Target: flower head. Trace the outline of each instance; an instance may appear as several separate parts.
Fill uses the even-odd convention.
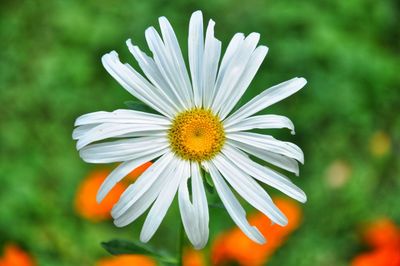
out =
[[[298,175],[298,161],[303,163],[303,153],[299,147],[291,143],[278,140],[271,136],[248,132],[253,129],[287,128],[294,132],[294,125],[288,118],[277,115],[254,115],[260,111],[300,90],[306,83],[305,78],[294,78],[265,90],[237,110],[233,110],[253,79],[268,51],[267,46],[259,45],[259,33],[251,33],[246,37],[241,33],[235,34],[221,58],[221,43],[214,35],[214,21],[210,20],[204,33],[202,12],[197,11],[192,14],[189,25],[188,50],[189,72],[176,37],[169,21],[164,17],[159,18],[161,37],[154,27],[148,28],[145,33],[146,40],[152,53],[152,57],[145,53],[129,39],[127,45],[143,72],[143,76],[128,64],[121,63],[115,50],[102,56],[102,63],[111,76],[132,95],[157,112],[157,114],[133,110],[118,110],[111,112],[96,112],[83,115],[76,120],[73,138],[77,140],[77,147],[83,160],[92,163],[105,163],[122,162],[107,178],[101,186],[96,199],[101,202],[112,188],[132,170],[147,161],[155,161],[135,182],[127,188],[111,211],[116,226],[124,226],[134,221],[150,207],[140,235],[141,241],[146,242],[153,236],[177,193],[184,229],[195,248],[202,248],[207,243],[209,215],[205,190],[203,184],[203,171],[209,172],[216,190],[232,219],[249,238],[258,243],[264,243],[265,239],[261,232],[247,221],[245,211],[231,190],[229,184],[242,197],[278,225],[285,226],[288,220],[257,181],[270,185],[302,203],[306,201],[306,195],[285,176],[269,167],[255,162],[249,155],[257,157],[275,166]],[[191,193],[187,182],[191,182]]]

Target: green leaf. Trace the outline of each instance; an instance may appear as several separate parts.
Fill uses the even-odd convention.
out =
[[[146,112],[151,113],[158,114],[160,113],[150,107],[141,102],[135,101],[125,101],[124,103],[128,108],[133,110]]]
[[[214,203],[209,203],[208,206],[212,208],[224,209],[225,208],[223,204],[224,203],[218,202]]]
[[[129,254],[139,254],[144,255],[151,256],[160,261],[168,263],[176,263],[176,259],[164,252],[160,252],[156,251],[152,247],[143,245],[139,243],[118,239],[114,239],[116,240],[111,240],[107,242],[101,242],[102,247],[112,255]]]
[[[214,193],[214,189],[215,190],[213,182],[211,177],[209,173],[205,171],[204,170],[203,174],[205,181],[206,179],[205,186],[206,188],[209,193]]]

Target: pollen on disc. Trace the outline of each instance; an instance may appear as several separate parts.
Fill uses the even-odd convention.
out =
[[[210,110],[197,108],[180,113],[176,116],[169,131],[168,135],[170,143],[172,149],[177,155],[186,160],[197,161],[202,161],[211,159],[220,151],[225,141],[225,134],[223,126],[219,118],[213,114]]]

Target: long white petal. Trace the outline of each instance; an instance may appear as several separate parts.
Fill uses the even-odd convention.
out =
[[[294,78],[274,86],[266,90],[252,99],[233,114],[227,118],[224,122],[225,126],[229,126],[242,120],[262,110],[271,105],[284,99],[293,94],[299,90],[304,87],[307,82],[304,78]]]
[[[196,211],[196,217],[200,234],[199,242],[198,245],[194,244],[195,248],[201,249],[205,246],[208,240],[209,234],[209,216],[208,205],[207,200],[200,169],[199,165],[196,161],[191,163],[192,183],[192,188],[193,206]]]
[[[243,95],[253,79],[267,54],[268,50],[267,46],[258,46],[254,51],[248,61],[242,73],[235,86],[231,89],[232,93],[231,94],[227,93],[228,97],[226,96],[220,111],[220,118],[223,120],[232,110],[239,101]]]
[[[169,125],[172,123],[168,118],[155,114],[132,110],[119,109],[112,112],[101,111],[89,113],[83,115],[77,118],[75,122],[75,126],[78,126],[92,124],[108,123],[125,124],[125,123],[130,124],[145,123],[152,124],[165,125]]]
[[[117,183],[119,182],[126,176],[135,169],[143,164],[156,158],[162,155],[165,150],[157,152],[132,160],[126,161],[122,163],[111,172],[103,182],[99,189],[97,193],[96,199],[99,204]]]
[[[142,124],[138,123],[134,124],[121,124],[107,123],[103,123],[86,132],[86,134],[81,137],[77,142],[76,146],[78,150],[82,149],[82,148],[91,143],[102,140],[126,134],[131,133],[143,131],[160,130],[166,130],[170,127],[164,125],[150,124]]]
[[[110,52],[110,53],[103,55],[102,60],[103,65],[105,68],[114,79],[129,92],[134,96],[143,102],[164,115],[170,118],[172,118],[175,112],[164,96],[162,92],[158,90],[128,64],[122,64],[118,58],[118,54],[114,51]]]
[[[252,240],[260,244],[265,244],[265,238],[256,227],[250,225],[247,220],[245,211],[228,186],[221,176],[216,167],[210,162],[208,163],[204,163],[210,171],[211,176],[218,194],[226,209],[234,221],[241,230]]]
[[[127,188],[121,196],[118,202],[114,206],[111,212],[111,214],[115,220],[124,213],[148,190],[159,177],[160,175],[164,173],[164,169],[173,161],[173,155],[171,152],[167,152],[149,167],[136,181]]]
[[[142,51],[141,51],[139,47],[135,45],[133,45],[131,39],[128,39],[126,42],[129,50],[136,60],[148,79],[153,83],[155,87],[162,91],[166,94],[168,100],[174,108],[178,111],[184,107],[179,103],[178,99],[174,93],[174,91],[164,77],[158,68],[154,60]]]
[[[222,79],[212,105],[211,109],[215,112],[219,112],[221,108],[225,103],[229,97],[235,97],[236,90],[234,90],[242,74],[245,70],[247,64],[253,52],[256,47],[259,40],[259,33],[251,33],[244,41],[242,44],[233,55],[226,69],[225,73],[221,76],[218,77]]]
[[[165,187],[168,181],[175,176],[177,165],[174,160],[171,164],[166,167],[166,169],[146,192],[135,202],[128,208],[126,212],[114,220],[114,224],[119,227],[125,226],[133,222],[145,212],[156,199],[159,194]]]
[[[211,107],[220,89],[222,81],[224,80],[225,74],[235,53],[237,52],[242,45],[244,41],[244,34],[242,33],[236,33],[231,40],[222,58],[220,66],[215,83],[213,91],[213,95],[210,95],[209,105],[206,107]]]
[[[145,36],[149,47],[153,54],[155,63],[166,81],[179,101],[180,105],[186,109],[191,107],[192,103],[191,96],[187,90],[187,89],[181,87],[180,72],[176,70],[176,65],[173,64],[172,59],[169,52],[165,46],[161,38],[157,32],[153,27],[149,27],[145,32]]]
[[[180,210],[183,224],[187,235],[190,241],[197,250],[204,247],[207,242],[209,233],[208,228],[208,209],[206,197],[200,174],[200,170],[197,162],[191,162],[192,178],[192,191],[193,205],[191,202],[186,178],[181,180],[178,197]]]
[[[201,90],[202,92],[203,74],[203,55],[204,49],[203,26],[203,19],[201,11],[197,11],[192,14],[189,25],[188,49],[190,69],[192,80],[193,91],[194,97],[194,103],[196,107],[201,107],[202,103],[202,97]]]
[[[176,175],[171,178],[166,184],[164,188],[162,189],[155,202],[151,208],[147,216],[141,231],[140,238],[141,242],[148,242],[154,234],[158,228],[166,214],[173,200],[178,188],[180,181],[184,178],[188,177],[190,173],[189,167],[189,163],[185,161],[181,160],[178,166],[177,165]]]
[[[173,66],[175,70],[175,76],[178,76],[179,88],[187,97],[191,100],[193,96],[189,77],[179,44],[173,29],[168,19],[164,17],[160,17],[159,20],[160,27],[166,51],[171,59],[171,66]]]
[[[210,20],[207,27],[205,41],[203,61],[203,87],[202,91],[203,97],[203,106],[210,109],[214,93],[214,89],[218,68],[218,64],[220,59],[221,49],[221,42],[214,37],[214,28],[215,22],[212,20]]]
[[[299,173],[299,167],[298,162],[294,159],[287,157],[286,156],[274,153],[267,150],[252,146],[236,141],[231,140],[227,140],[227,143],[244,151],[265,161],[283,169],[296,174],[298,177]]]
[[[292,143],[278,140],[271,136],[248,132],[236,132],[227,134],[227,138],[230,139],[247,144],[248,145],[256,147],[263,149],[295,159],[304,164],[304,155],[301,149],[296,145]]]
[[[294,126],[291,120],[285,116],[275,115],[260,115],[258,116],[254,116],[244,119],[237,123],[233,125],[225,127],[225,132],[230,133],[228,132],[244,131],[254,129],[268,129],[283,128],[287,128],[291,130],[292,134],[294,134]]]
[[[243,154],[243,153],[227,144],[224,148],[224,154],[236,165],[238,169],[242,169],[242,171],[262,182],[267,184],[279,190],[289,196],[301,202],[305,202],[307,198],[304,192],[294,184],[285,176],[273,170],[263,166],[253,161]]]
[[[160,150],[166,149],[169,145],[168,140],[156,137],[143,137],[139,138],[125,139],[121,140],[108,142],[89,145],[83,148],[79,153],[82,159],[87,162],[92,163],[105,163],[120,162],[135,159]]]
[[[223,176],[238,193],[248,202],[254,207],[271,219],[273,222],[278,224],[282,226],[286,225],[288,221],[284,214],[281,212],[273,202],[271,198],[259,184],[253,179],[247,175],[242,172],[239,168],[235,166],[238,162],[233,163],[227,159],[222,155],[217,155],[213,160],[213,162]]]

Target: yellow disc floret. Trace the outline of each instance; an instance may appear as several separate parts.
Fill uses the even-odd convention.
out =
[[[211,159],[220,151],[225,141],[225,135],[223,126],[219,118],[210,111],[205,109],[195,108],[181,113],[176,116],[168,133],[170,144],[172,149],[177,155],[186,160],[195,161],[202,161]]]

